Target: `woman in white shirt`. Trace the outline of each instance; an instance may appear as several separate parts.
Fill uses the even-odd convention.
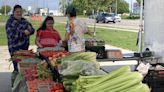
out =
[[[66,26],[65,41],[67,42],[68,46],[68,51],[71,52],[78,52],[85,51],[85,41],[83,37],[84,34],[88,34],[91,35],[90,31],[89,31],[87,26],[85,22],[76,18],[76,10],[75,8],[70,6],[71,7],[68,7],[66,11],[66,16],[67,14],[68,20]]]

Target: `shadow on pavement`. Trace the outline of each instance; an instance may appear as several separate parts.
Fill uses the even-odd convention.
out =
[[[11,72],[0,72],[0,92],[11,92]]]

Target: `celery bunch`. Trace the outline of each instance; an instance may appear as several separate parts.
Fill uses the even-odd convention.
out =
[[[142,83],[143,76],[138,72],[131,72],[129,66],[123,66],[125,67],[121,67],[121,68],[114,71],[109,74],[105,75],[97,76],[80,76],[78,80],[75,80],[77,81],[73,83],[72,91],[70,92],[150,92],[148,86]]]

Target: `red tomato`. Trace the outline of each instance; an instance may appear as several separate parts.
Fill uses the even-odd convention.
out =
[[[60,89],[58,90],[54,91],[56,92],[64,92],[64,90]]]

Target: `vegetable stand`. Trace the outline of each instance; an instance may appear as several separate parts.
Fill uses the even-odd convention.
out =
[[[49,59],[47,57],[37,56],[37,54],[36,54],[32,57],[28,58],[24,58],[23,56],[20,58],[18,57],[22,55],[18,55],[13,58],[19,60],[18,65],[18,72],[14,71],[12,75],[12,84],[13,84],[12,88],[12,92],[64,92],[64,88],[62,83],[60,83],[60,79],[61,80],[58,72],[55,67],[51,65]],[[29,51],[25,51],[23,52],[27,52]],[[58,53],[59,55],[59,52],[55,52]]]
[[[114,69],[108,73],[104,72],[100,67],[103,66],[104,61],[98,62],[97,63],[96,57],[96,53],[92,52],[87,52],[71,53],[54,51],[54,52],[50,51],[49,53],[47,52],[43,53],[40,55],[35,57],[34,59],[38,58],[37,63],[37,64],[33,62],[28,62],[31,61],[35,61],[28,58],[24,59],[21,59],[23,60],[19,62],[19,65],[25,61],[29,63],[33,63],[32,65],[28,64],[25,64],[30,68],[22,68],[24,73],[19,72],[14,82],[13,88],[13,92],[111,92],[115,91],[120,92],[130,92],[127,90],[134,90],[134,87],[136,88],[135,90],[143,90],[143,92],[149,92],[149,88],[144,84],[142,82],[142,78],[140,73],[131,71],[130,67],[125,65],[120,68],[120,66],[118,69]],[[108,65],[111,63],[107,61]],[[132,75],[127,77],[126,78],[127,75]],[[113,63],[117,63],[117,60],[116,62]],[[24,89],[24,91],[21,90]],[[60,54],[63,53],[65,54]],[[129,85],[124,85],[127,84]]]

